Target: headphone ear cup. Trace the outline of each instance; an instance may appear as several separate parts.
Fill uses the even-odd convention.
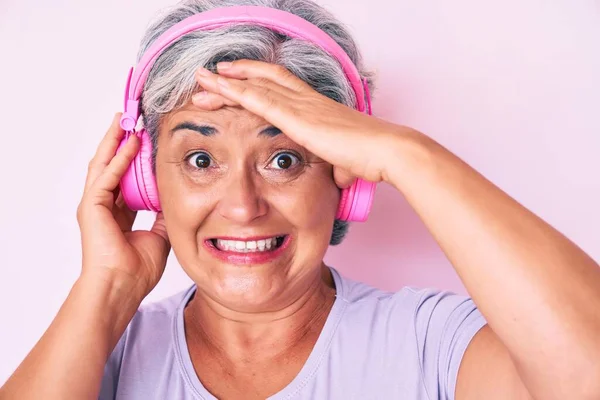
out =
[[[346,221],[349,213],[349,207],[347,210],[348,198],[351,197],[350,193],[354,184],[350,187],[342,190],[340,195],[340,199],[336,216],[335,218],[342,221]]]
[[[376,187],[376,183],[371,182],[360,179],[356,179],[354,183],[348,188],[342,190],[339,204],[336,219],[344,221],[351,221],[362,222],[366,221],[371,209]],[[371,97],[367,78],[363,78],[362,82],[366,104],[364,112],[369,115],[372,115],[372,110]]]
[[[140,146],[139,150],[121,179],[120,184],[120,188],[127,206],[132,210],[136,211],[149,210],[157,212],[161,210],[158,198],[158,192],[155,178],[152,169],[152,146],[151,139],[144,129],[139,132],[134,133],[140,138]],[[125,143],[129,135],[126,135],[119,146],[118,152]]]
[[[362,179],[357,179],[349,188],[342,190],[340,201],[336,218],[343,221],[349,221],[362,222],[366,221],[371,210],[376,184]]]
[[[147,209],[157,212],[161,210],[158,194],[158,189],[152,167],[152,142],[150,137],[146,130],[142,129],[139,136],[141,140],[140,150],[138,155],[139,159],[139,165],[141,173],[141,192],[146,204]]]

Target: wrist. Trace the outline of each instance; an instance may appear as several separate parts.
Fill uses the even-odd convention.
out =
[[[107,332],[115,345],[122,334],[129,322],[135,314],[144,297],[140,290],[126,281],[114,278],[102,272],[86,273],[82,273],[73,286],[72,292],[75,296],[79,296],[84,299],[86,306],[91,308],[90,312],[98,316],[98,322]]]
[[[112,294],[118,297],[126,297],[134,301],[141,302],[150,292],[153,286],[147,289],[148,282],[141,278],[144,274],[138,274],[134,275],[116,268],[108,268],[94,267],[88,268],[84,266],[78,280],[87,284],[94,285],[103,285],[105,290],[109,289]]]
[[[426,168],[433,165],[434,149],[436,143],[424,134],[413,129],[403,126],[397,126],[391,133],[385,147],[385,166],[382,176],[384,181],[401,191],[404,186],[407,179],[415,176],[416,171],[422,172]]]

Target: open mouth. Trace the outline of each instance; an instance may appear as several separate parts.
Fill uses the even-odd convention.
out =
[[[223,252],[242,253],[265,253],[274,251],[281,247],[286,239],[287,235],[277,236],[258,240],[244,241],[214,238],[209,240],[213,247]]]

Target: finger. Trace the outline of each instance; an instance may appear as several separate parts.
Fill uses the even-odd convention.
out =
[[[157,234],[163,238],[166,242],[168,247],[170,247],[170,241],[168,236],[165,222],[163,213],[162,212],[158,212],[154,223],[151,229],[151,232],[153,232]]]
[[[113,191],[114,204],[118,207],[121,207],[125,205],[125,201],[119,186],[113,190]]]
[[[103,196],[106,192],[110,193],[111,199],[114,197],[114,190],[118,187],[120,180],[126,171],[139,149],[139,138],[135,135],[131,135],[128,139],[125,145],[121,149],[113,158],[89,189],[90,193],[97,192],[93,194]]]
[[[294,103],[293,99],[266,85],[257,85],[248,80],[242,80],[217,76],[217,78],[209,83],[202,83],[203,87],[210,92],[216,93],[226,98],[230,101],[238,104],[252,113],[263,118],[286,133],[292,120]]]
[[[265,87],[273,91],[292,97],[297,94],[296,92],[270,79],[262,77],[253,78],[249,79],[227,78],[218,74],[213,74],[210,70],[200,67],[196,72],[195,77],[197,82],[204,90],[215,93],[219,93],[219,78],[233,80],[246,83],[251,83],[257,86]]]
[[[341,189],[346,189],[350,187],[357,178],[349,172],[343,169],[338,167],[334,167],[333,170],[334,180],[337,186]]]
[[[114,203],[113,212],[114,217],[122,232],[126,232],[131,231],[134,222],[137,214],[137,212],[132,210],[126,205],[122,194],[118,187],[114,192],[118,193],[118,194]]]
[[[113,208],[113,212],[114,218],[122,232],[129,232],[131,231],[137,215],[137,212],[130,209],[125,205],[117,206],[115,205]]]
[[[213,111],[221,108],[225,106],[238,106],[239,104],[222,96],[222,95],[205,91],[202,91],[192,96],[192,103],[196,106],[207,111]]]
[[[88,168],[88,172],[84,188],[85,193],[102,172],[114,156],[117,149],[124,135],[124,131],[120,126],[121,113],[117,113],[113,118],[111,125],[99,145],[94,156],[90,162]]]
[[[268,79],[294,91],[301,91],[309,88],[308,84],[294,75],[291,71],[281,65],[253,60],[243,59],[230,62],[223,62],[217,63],[217,72],[221,75],[232,78],[242,79],[263,78]]]

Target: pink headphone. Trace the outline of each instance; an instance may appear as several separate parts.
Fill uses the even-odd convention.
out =
[[[123,146],[130,134],[137,134],[141,141],[140,150],[131,163],[121,181],[120,186],[126,205],[133,210],[151,210],[157,212],[161,210],[156,182],[152,169],[151,157],[152,151],[151,139],[145,129],[135,130],[140,113],[139,102],[145,82],[152,66],[163,50],[182,36],[192,31],[201,30],[209,30],[232,24],[251,24],[269,28],[279,33],[295,38],[303,39],[319,46],[339,61],[356,95],[357,110],[371,114],[370,96],[366,80],[361,78],[355,66],[345,52],[328,34],[302,18],[290,13],[272,8],[256,6],[238,6],[214,9],[189,17],[173,26],[161,35],[146,52],[135,69],[130,69],[126,86],[124,112],[119,124],[127,132],[119,148]],[[345,221],[365,221],[371,209],[376,184],[358,178],[352,186],[342,191],[336,218]]]

